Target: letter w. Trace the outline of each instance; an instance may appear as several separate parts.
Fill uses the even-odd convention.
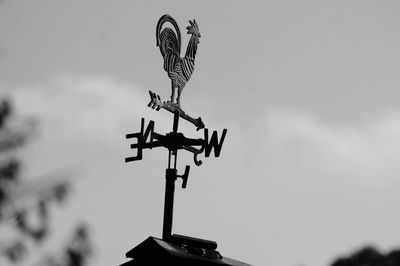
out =
[[[222,147],[224,140],[226,135],[227,129],[223,129],[222,135],[220,140],[218,143],[218,136],[216,131],[213,131],[210,141],[208,143],[208,129],[206,128],[204,132],[205,146],[205,157],[209,157],[210,154],[213,148],[214,148],[214,153],[215,157],[219,157]]]

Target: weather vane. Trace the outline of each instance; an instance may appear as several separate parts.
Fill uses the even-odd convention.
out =
[[[172,131],[164,135],[155,132],[155,123],[151,120],[146,127],[144,118],[141,119],[141,132],[126,134],[126,139],[134,141],[129,147],[136,151],[136,155],[124,158],[126,163],[143,159],[143,150],[159,147],[165,147],[168,151],[168,167],[166,171],[166,180],[162,239],[150,237],[127,253],[126,256],[135,259],[124,264],[124,266],[133,265],[148,265],[148,263],[174,263],[174,265],[229,265],[233,266],[248,265],[222,256],[216,251],[217,243],[213,241],[172,234],[172,226],[175,182],[178,178],[182,178],[182,188],[186,188],[190,170],[190,166],[186,165],[184,173],[178,175],[177,165],[178,151],[184,150],[193,154],[194,165],[200,166],[203,162],[197,157],[203,153],[208,158],[214,149],[214,157],[219,157],[226,134],[228,129],[223,129],[220,139],[216,130],[212,132],[211,137],[201,118],[194,118],[184,112],[181,108],[181,93],[194,71],[195,57],[200,37],[199,28],[195,20],[189,21],[190,25],[187,28],[187,33],[191,35],[184,58],[180,57],[181,39],[181,34],[177,23],[170,15],[164,15],[159,19],[156,29],[156,41],[164,61],[164,69],[171,80],[171,96],[169,101],[162,102],[160,96],[150,90],[150,100],[149,107],[156,110],[165,109],[173,114],[173,122]],[[195,139],[186,137],[179,131],[179,121],[180,117],[193,124],[197,130],[204,130],[204,137]],[[165,23],[172,23],[173,29],[166,27],[162,29]]]

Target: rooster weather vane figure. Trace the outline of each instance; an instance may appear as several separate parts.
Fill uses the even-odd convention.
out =
[[[181,36],[179,28],[175,20],[170,15],[164,15],[158,20],[156,31],[157,44],[164,59],[164,69],[171,80],[171,100],[162,102],[160,96],[150,90],[150,102],[148,106],[158,111],[162,108],[174,114],[172,131],[164,135],[155,132],[155,124],[152,120],[145,127],[145,119],[141,118],[141,132],[126,134],[126,138],[137,140],[129,146],[136,151],[136,155],[124,158],[126,163],[143,159],[143,150],[159,147],[165,147],[168,151],[168,167],[165,174],[166,179],[164,209],[163,231],[162,239],[150,237],[125,255],[134,260],[123,264],[124,266],[143,265],[174,265],[178,266],[189,265],[199,266],[218,265],[242,266],[249,265],[221,256],[217,249],[217,243],[213,241],[172,234],[172,226],[175,182],[178,178],[182,178],[182,188],[186,188],[189,174],[190,166],[186,165],[184,173],[178,176],[177,163],[178,151],[183,150],[193,153],[194,164],[198,166],[202,164],[198,156],[204,152],[205,157],[209,157],[213,149],[215,157],[219,157],[227,131],[224,128],[219,139],[217,131],[213,131],[210,138],[209,133],[200,117],[196,119],[185,113],[180,106],[180,97],[183,89],[193,73],[196,51],[201,37],[197,23],[194,19],[187,28],[187,33],[191,35],[185,56],[180,58]],[[180,117],[191,123],[199,130],[204,129],[204,138],[187,138],[178,130]],[[166,22],[172,23],[174,30],[167,27],[161,29]],[[176,89],[178,94],[174,103]]]
[[[187,28],[188,32],[186,33],[192,35],[187,46],[186,52],[183,58],[180,57],[181,49],[181,35],[180,30],[175,20],[170,15],[163,15],[158,22],[156,32],[157,44],[164,59],[164,70],[167,72],[168,76],[171,80],[171,98],[170,102],[174,104],[175,92],[177,88],[177,94],[176,103],[180,108],[180,97],[183,89],[191,77],[194,70],[196,51],[201,37],[198,26],[195,20],[189,22],[190,24]],[[167,22],[169,22],[174,26],[175,32],[170,28],[166,27],[161,31],[162,25]]]
[[[186,114],[181,108],[180,103],[180,99],[182,91],[186,84],[189,80],[194,71],[195,59],[198,43],[199,45],[201,35],[199,31],[199,28],[195,20],[191,21],[189,20],[190,25],[187,28],[187,33],[191,35],[187,48],[185,56],[182,58],[180,57],[181,49],[181,33],[178,24],[171,16],[166,14],[159,19],[156,30],[156,41],[164,61],[164,69],[171,80],[171,94],[170,101],[162,102],[158,95],[150,91],[151,102],[148,105],[157,111],[163,108],[173,113],[177,110],[180,112],[180,116],[185,119],[194,124],[197,128],[199,130],[205,127],[200,117],[195,119]],[[174,26],[174,30],[168,27],[166,27],[162,30],[163,25],[168,22]],[[177,92],[176,103],[174,102],[176,90]]]

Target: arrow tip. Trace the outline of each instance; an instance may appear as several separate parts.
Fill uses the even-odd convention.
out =
[[[198,131],[204,128],[205,128],[205,126],[200,116],[197,120],[197,129],[196,130]]]

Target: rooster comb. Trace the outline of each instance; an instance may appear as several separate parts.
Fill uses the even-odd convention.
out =
[[[199,30],[199,28],[195,20],[193,19],[194,20],[189,20],[190,25],[185,28],[188,30],[187,34],[193,34],[199,36],[197,37],[201,37]]]

